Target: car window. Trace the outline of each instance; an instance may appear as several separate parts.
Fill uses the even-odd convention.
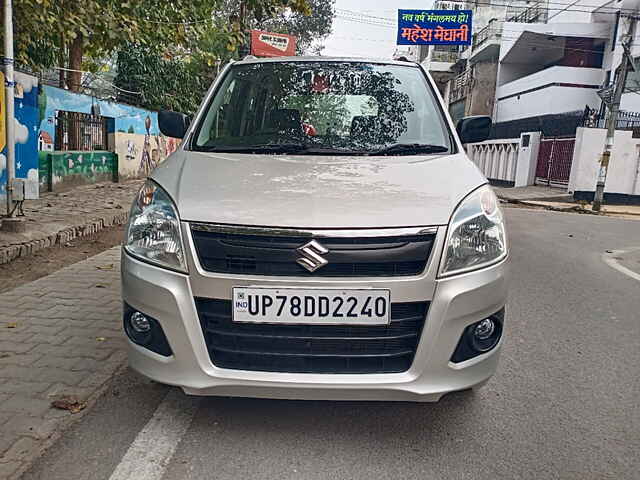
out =
[[[330,134],[349,135],[349,128],[356,116],[375,116],[378,112],[378,101],[370,95],[345,95],[327,94],[325,95],[303,95],[291,96],[283,100],[283,108],[288,109],[294,109],[300,112],[303,127],[313,127],[317,135],[324,136]]]
[[[389,145],[402,144],[423,144],[443,147],[442,152],[450,148],[449,134],[432,90],[420,69],[416,66],[376,65],[366,63],[296,62],[267,62],[231,66],[196,130],[195,150],[222,150],[226,147],[234,149],[268,145],[303,145],[313,152],[313,148],[335,150],[344,154],[374,152]]]

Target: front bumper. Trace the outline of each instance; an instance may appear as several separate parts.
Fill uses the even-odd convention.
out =
[[[146,376],[161,383],[179,386],[188,394],[298,399],[436,401],[446,393],[484,384],[496,370],[502,340],[493,350],[455,365],[450,359],[466,326],[496,313],[505,306],[507,291],[506,260],[478,271],[443,279],[435,279],[444,235],[439,232],[426,270],[420,276],[395,278],[321,279],[280,278],[214,274],[203,271],[190,252],[194,251],[186,223],[184,233],[190,275],[173,272],[144,263],[122,252],[122,299],[132,307],[156,319],[164,330],[173,354],[165,358],[129,341],[129,359],[131,367]],[[231,287],[249,285],[305,287],[374,287],[391,289],[392,302],[430,301],[428,313],[412,366],[407,372],[378,374],[314,374],[244,371],[218,368],[212,364],[206,346],[193,297],[231,299]]]

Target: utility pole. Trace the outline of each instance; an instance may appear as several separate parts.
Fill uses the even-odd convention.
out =
[[[13,40],[12,5],[12,0],[4,0],[4,54],[5,80],[6,120],[5,124],[6,132],[6,146],[7,150],[6,169],[7,173],[6,188],[7,212],[8,217],[13,216],[13,181],[15,177],[15,131],[14,108],[14,63]]]
[[[633,61],[630,56],[630,46],[633,41],[637,17],[628,15],[629,23],[628,31],[622,44],[624,50],[620,66],[619,74],[615,84],[615,89],[612,101],[608,107],[609,112],[606,123],[607,133],[603,152],[601,156],[600,167],[592,209],[594,211],[599,212],[604,198],[604,191],[607,173],[613,147],[615,131],[621,99],[626,83],[627,76],[630,65],[633,66]]]

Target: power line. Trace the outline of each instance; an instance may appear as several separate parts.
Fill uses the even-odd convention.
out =
[[[636,13],[636,10],[628,8],[606,7],[601,7],[593,9],[568,8],[571,7],[583,7],[590,8],[590,5],[575,3],[569,4],[558,2],[547,2],[530,5],[515,5],[507,3],[500,3],[475,1],[474,5],[492,6],[499,7],[508,7],[525,11],[529,9],[538,9],[544,11],[553,11],[557,12],[554,17],[563,12],[572,12],[596,14],[605,14],[616,15],[620,12]],[[335,17],[359,23],[370,24],[380,26],[386,26],[395,28],[397,18],[381,17],[344,9],[336,9],[336,12],[345,12]],[[551,7],[547,5],[558,5],[558,7]],[[609,11],[602,11],[603,8],[611,10]]]
[[[383,27],[387,28],[396,29],[395,25],[386,24],[371,22],[361,19],[357,19],[349,17],[338,15],[336,15],[335,18],[343,20],[350,21],[356,23],[371,25],[376,26]]]
[[[149,19],[144,19],[142,20],[148,23],[158,24],[171,25],[189,25],[205,23],[212,22],[214,19],[213,15],[209,18],[205,18],[197,20],[187,20],[179,22],[157,21]]]
[[[126,93],[136,95],[142,95],[143,92],[130,91],[117,86],[116,84],[110,81],[100,77],[100,73],[80,70],[67,68],[63,67],[54,66],[49,68],[52,70],[56,70],[69,72],[73,72],[85,74],[93,75],[99,80],[109,84],[117,90]]]
[[[389,21],[394,21],[396,20],[388,17],[382,17],[368,14],[355,11],[352,10],[336,8],[335,10],[337,13],[341,13],[344,15],[356,15],[369,18],[374,19]]]

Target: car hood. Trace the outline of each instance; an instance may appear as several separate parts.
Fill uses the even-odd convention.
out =
[[[372,228],[446,225],[456,205],[471,191],[487,181],[464,154],[382,157],[291,155],[271,155],[192,152],[179,150],[154,171],[152,178],[161,185],[174,200],[182,220],[243,225],[308,228]]]

